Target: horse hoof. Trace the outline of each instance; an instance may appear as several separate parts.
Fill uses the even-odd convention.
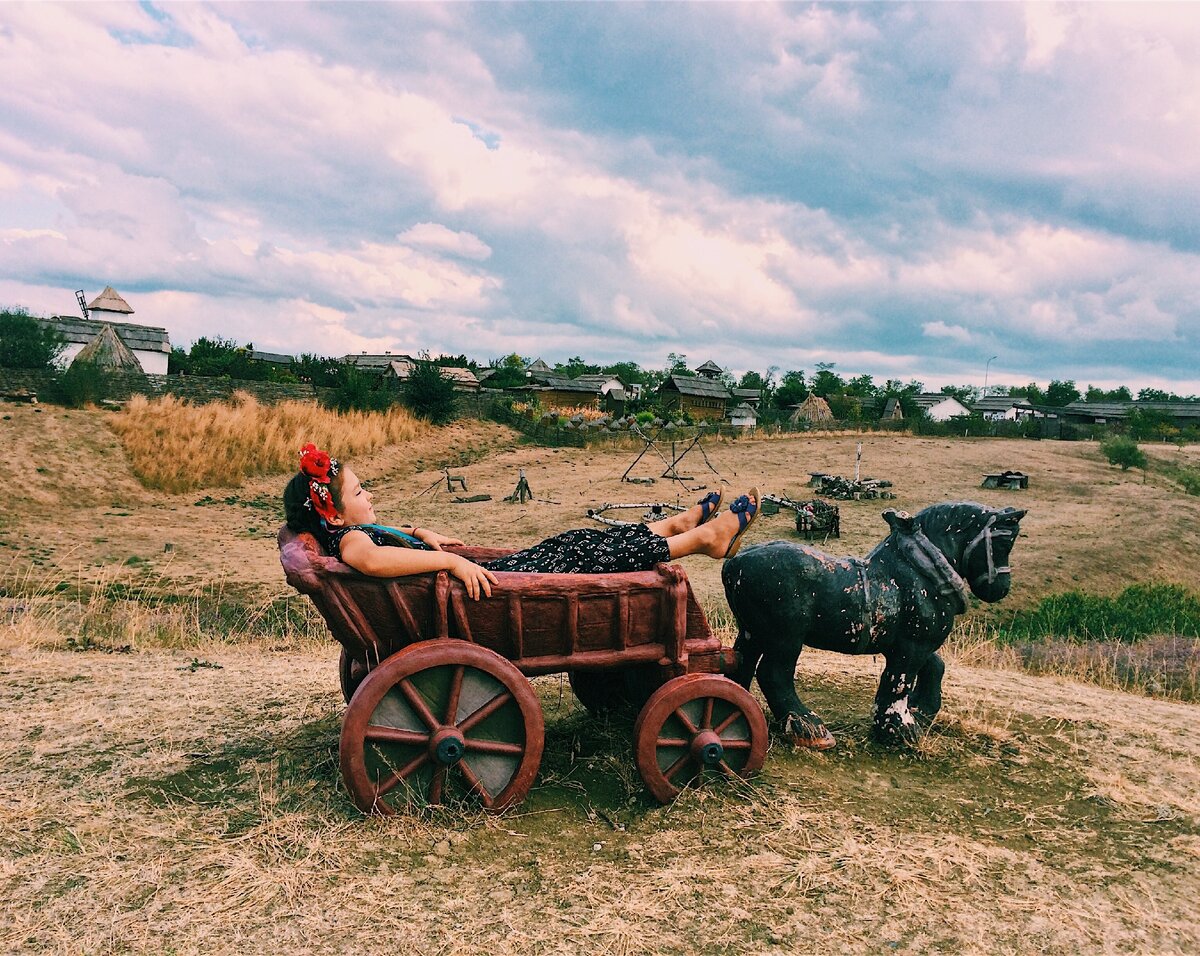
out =
[[[793,747],[821,751],[828,750],[836,746],[836,740],[826,726],[821,723],[817,723],[790,713],[785,724],[784,733],[790,741]]]

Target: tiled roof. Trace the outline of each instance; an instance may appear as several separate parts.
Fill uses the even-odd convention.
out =
[[[681,394],[700,397],[730,399],[730,394],[725,385],[718,381],[700,377],[671,375],[661,387],[660,391],[677,391]]]
[[[37,319],[38,323],[52,328],[60,334],[68,344],[86,344],[92,341],[100,332],[103,325],[110,325],[127,348],[134,350],[169,353],[171,349],[168,335],[165,329],[121,322],[102,322],[67,316],[57,316],[50,319]]]
[[[269,352],[260,350],[249,350],[249,357],[251,360],[275,364],[286,365],[290,365],[294,360],[294,356],[285,354]]]
[[[339,360],[365,370],[383,371],[394,361],[400,360],[412,362],[412,357],[402,353],[368,354],[370,353],[347,354]]]
[[[1028,402],[1025,398],[1018,396],[996,395],[989,395],[978,399],[970,406],[976,411],[1005,411],[1014,406],[1028,407]]]

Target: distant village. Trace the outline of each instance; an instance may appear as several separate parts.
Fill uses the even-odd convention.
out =
[[[712,359],[690,369],[682,356],[671,355],[668,369],[648,371],[629,361],[599,369],[577,357],[554,367],[541,360],[512,355],[481,365],[459,355],[457,364],[434,358],[440,374],[460,393],[498,393],[548,408],[594,408],[611,415],[652,406],[667,415],[753,430],[763,417],[795,423],[841,420],[900,421],[915,415],[936,423],[969,416],[1000,423],[1053,418],[1072,425],[1112,425],[1137,415],[1147,415],[1190,433],[1200,428],[1200,400],[1143,389],[1135,399],[1129,389],[1077,391],[1074,382],[1053,382],[1044,393],[1035,384],[1022,389],[949,387],[937,392],[924,392],[919,383],[888,382],[877,387],[869,375],[845,380],[825,364],[808,380],[802,372],[786,372],[778,383],[769,375],[749,371],[736,381]],[[131,321],[135,309],[110,285],[88,302],[82,291],[76,293],[81,316],[33,317],[44,328],[52,330],[66,344],[57,361],[63,368],[80,359],[128,373],[151,375],[187,374],[189,352],[172,347],[166,329]],[[423,359],[400,353],[353,353],[338,357],[292,356],[216,341],[237,350],[246,378],[308,382],[313,364],[340,364],[399,387]]]

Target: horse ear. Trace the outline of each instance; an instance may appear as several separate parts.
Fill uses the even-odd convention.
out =
[[[1011,507],[1007,507],[1000,513],[1004,520],[1014,523],[1018,523],[1028,513],[1027,510],[1017,509]]]
[[[889,508],[882,513],[882,516],[889,526],[894,531],[898,530],[911,533],[914,526],[914,519],[912,515],[904,511]]]

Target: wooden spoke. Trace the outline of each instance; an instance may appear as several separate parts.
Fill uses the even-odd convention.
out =
[[[430,804],[440,804],[443,799],[443,791],[447,773],[447,768],[443,766],[435,768],[430,784],[428,795],[428,800]]]
[[[447,697],[447,701],[443,719],[443,723],[447,725],[454,725],[459,702],[465,669],[462,665],[455,667]]]
[[[744,716],[742,711],[736,709],[724,719],[718,727],[714,728],[714,732],[719,736],[727,729],[735,723],[740,718]]]
[[[384,796],[400,782],[422,767],[428,761],[428,754],[422,753],[416,757],[398,771],[392,771],[383,783],[376,783],[374,790],[376,798]]]
[[[406,678],[398,682],[397,685],[419,717],[424,721],[431,731],[438,729],[441,725],[429,708],[420,692],[412,686],[411,681]]]
[[[457,765],[461,770],[472,790],[481,800],[486,808],[491,808],[494,803],[493,798],[476,774],[470,769],[465,760],[461,760]]]
[[[415,746],[424,746],[429,744],[430,734],[380,725],[367,725],[365,736],[365,740],[370,743],[386,743]]]
[[[657,747],[687,747],[691,745],[691,740],[683,738],[675,738],[659,737],[656,741]]]
[[[464,742],[466,750],[480,753],[501,754],[518,756],[524,753],[524,745],[497,741],[467,738]]]
[[[661,774],[667,781],[671,781],[675,774],[687,764],[691,761],[691,753],[685,753],[668,769]]]
[[[728,764],[725,760],[720,760],[717,765],[724,774],[727,777],[731,779],[737,777],[738,775]]]
[[[711,729],[713,716],[714,698],[708,697],[705,699],[701,729]]]
[[[677,708],[673,711],[675,718],[682,723],[690,735],[694,736],[699,733],[699,728],[696,727],[687,715],[683,712],[681,708]]]
[[[749,740],[742,740],[738,739],[728,740],[721,740],[722,746],[726,750],[748,750],[752,749],[752,742]]]
[[[461,722],[458,726],[459,731],[465,734],[485,720],[508,703],[513,700],[513,696],[509,691],[504,691],[487,703],[483,705]]]

